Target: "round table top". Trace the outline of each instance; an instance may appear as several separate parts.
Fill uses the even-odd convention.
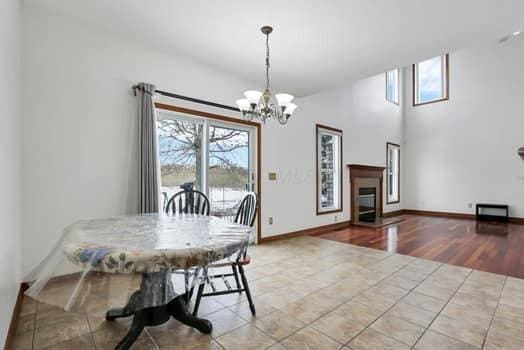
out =
[[[91,270],[113,273],[147,273],[156,272],[166,269],[185,269],[197,266],[203,266],[230,256],[244,247],[247,247],[252,231],[251,227],[231,223],[216,217],[191,214],[182,214],[170,216],[162,214],[145,214],[147,215],[125,216],[103,219],[81,220],[66,228],[59,246],[68,259],[75,264]]]

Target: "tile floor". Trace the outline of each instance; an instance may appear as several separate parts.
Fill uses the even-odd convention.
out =
[[[173,320],[161,326],[147,328],[135,344],[133,349],[316,349],[374,350],[381,349],[524,349],[524,280],[469,269],[382,251],[311,237],[301,237],[250,248],[253,263],[248,268],[247,272],[257,309],[257,317],[252,317],[244,295],[235,294],[204,299],[199,315],[213,321],[214,329],[212,335],[204,335]],[[113,349],[126,332],[130,321],[102,322],[100,326],[94,327],[93,317],[103,317],[103,312],[99,315],[67,313],[50,306],[34,302],[26,297],[20,319],[15,349]]]

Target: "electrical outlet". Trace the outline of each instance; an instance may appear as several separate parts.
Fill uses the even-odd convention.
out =
[[[334,217],[334,222],[337,222],[338,221],[338,217],[336,214]]]
[[[473,204],[472,203],[468,203],[468,208],[473,208]]]
[[[273,223],[273,217],[269,217],[268,220],[269,225],[272,225]]]

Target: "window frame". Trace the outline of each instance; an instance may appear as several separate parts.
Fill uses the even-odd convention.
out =
[[[449,100],[449,54],[445,54],[440,56],[442,60],[442,65],[443,71],[441,75],[441,80],[442,78],[444,84],[442,89],[444,96],[440,98],[428,101],[422,102],[417,102],[418,90],[418,66],[419,62],[412,65],[412,98],[413,106],[419,106],[439,102],[445,101]]]
[[[400,105],[400,70],[401,69],[397,68],[385,72],[385,97],[386,101],[396,104],[397,106]],[[388,97],[388,73],[392,71],[397,71],[397,80],[396,84],[397,94],[397,101],[391,100]]]
[[[386,204],[395,204],[400,203],[401,192],[400,191],[401,161],[401,146],[398,144],[390,142],[386,142]],[[395,200],[390,200],[389,193],[389,157],[389,153],[390,147],[398,148],[397,167],[397,195]]]
[[[256,172],[254,180],[256,184],[255,188],[259,204],[257,208],[256,226],[256,242],[260,243],[262,240],[262,212],[261,199],[263,194],[262,181],[262,125],[257,122],[244,120],[234,117],[188,108],[166,103],[155,102],[155,122],[158,111],[167,112],[173,112],[177,114],[187,114],[190,118],[193,117],[212,120],[217,123],[222,122],[253,127],[255,130],[256,141],[254,144],[255,148],[255,164],[253,165]],[[160,169],[158,169],[158,173],[160,176]],[[160,162],[158,162],[158,166],[160,167]]]
[[[258,146],[255,142],[257,129],[256,127],[246,123],[239,123],[236,121],[229,121],[207,116],[200,116],[172,110],[157,108],[155,115],[156,121],[159,118],[184,121],[189,123],[193,123],[202,127],[202,136],[200,144],[201,152],[201,161],[202,171],[200,175],[196,174],[197,179],[200,183],[200,188],[195,188],[211,198],[209,193],[210,185],[209,176],[210,162],[210,148],[209,137],[210,129],[214,127],[219,128],[243,131],[248,133],[248,145],[249,149],[248,164],[248,169],[249,177],[254,180],[254,176],[258,170],[255,166],[257,157],[256,150]],[[160,161],[160,148],[158,130],[157,135],[159,167],[161,166]],[[161,176],[161,171],[158,172]],[[162,183],[160,178],[160,185]]]
[[[316,215],[322,215],[335,213],[343,211],[343,168],[342,164],[343,160],[343,130],[320,124],[316,124],[316,130],[315,134],[316,140],[315,142],[316,150]],[[319,160],[320,156],[319,147],[319,136],[323,131],[328,134],[339,136],[339,148],[338,161],[339,167],[338,172],[339,184],[338,189],[339,193],[338,200],[338,206],[334,208],[322,209],[320,203],[321,170],[319,166]]]

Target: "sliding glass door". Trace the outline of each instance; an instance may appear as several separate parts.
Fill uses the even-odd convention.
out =
[[[174,194],[185,188],[193,188],[203,192],[209,197],[211,208],[211,215],[233,219],[241,201],[248,192],[255,192],[256,166],[256,154],[255,149],[256,133],[253,127],[211,119],[195,117],[167,111],[158,111],[157,116],[159,147],[159,157],[161,169],[161,185],[162,199],[163,203]]]
[[[212,215],[230,217],[236,214],[240,202],[247,193],[253,190],[252,172],[250,166],[250,130],[236,128],[232,126],[210,125],[209,128],[208,160],[207,187],[210,202]]]

